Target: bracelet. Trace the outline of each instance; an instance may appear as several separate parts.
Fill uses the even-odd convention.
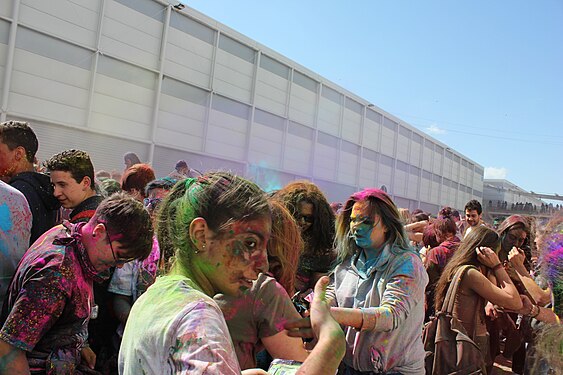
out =
[[[539,306],[537,305],[532,305],[532,308],[529,314],[528,313],[528,317],[535,318],[539,315],[541,311]]]
[[[498,263],[498,264],[493,267],[492,266],[492,271],[494,272],[498,270],[499,269],[503,268],[503,264],[502,263]]]

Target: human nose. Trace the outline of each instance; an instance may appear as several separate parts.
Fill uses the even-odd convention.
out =
[[[256,274],[268,272],[269,268],[269,266],[266,247],[264,247],[264,248],[254,254],[252,258],[253,262],[253,269],[256,273]]]
[[[356,219],[352,219],[350,222],[350,228],[352,232],[353,233],[358,231],[362,224],[364,224],[365,223],[361,220]]]

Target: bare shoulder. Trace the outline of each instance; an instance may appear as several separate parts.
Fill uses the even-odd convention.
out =
[[[479,280],[486,279],[486,278],[481,272],[478,268],[473,267],[469,267],[467,271],[465,273],[465,279],[466,277],[468,281],[477,281]]]
[[[471,289],[475,291],[479,291],[482,287],[491,283],[477,268],[471,267],[466,272],[462,283],[466,288]]]

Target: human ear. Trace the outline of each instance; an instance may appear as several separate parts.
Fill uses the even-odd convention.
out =
[[[15,148],[15,152],[14,156],[15,160],[19,162],[20,160],[25,159],[26,159],[26,151],[24,147],[20,146],[19,146]]]
[[[88,176],[84,176],[81,182],[80,182],[83,186],[85,188],[93,188],[92,184],[92,180]]]
[[[107,230],[105,225],[101,223],[97,223],[92,230],[92,237],[96,238],[97,237],[101,238],[102,240],[107,234]]]
[[[195,246],[197,251],[202,251],[205,249],[206,239],[206,235],[209,229],[207,223],[205,219],[200,217],[196,217],[198,218],[193,219],[189,227],[189,234],[191,240]]]

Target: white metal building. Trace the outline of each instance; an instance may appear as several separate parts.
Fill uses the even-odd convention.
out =
[[[331,200],[344,200],[351,193],[363,187],[385,186],[399,206],[436,212],[440,204],[461,208],[469,199],[482,199],[483,167],[372,104],[270,49],[190,8],[179,11],[161,0],[1,0],[0,5],[0,78],[1,118],[30,120],[40,139],[40,160],[67,148],[80,148],[92,154],[96,169],[122,169],[122,154],[131,150],[154,165],[158,175],[168,174],[177,160],[186,159],[196,170],[226,168],[251,177],[267,189],[277,188],[296,178],[309,178],[319,185]]]
[[[512,204],[521,203],[530,203],[538,207],[545,203],[540,199],[534,197],[527,191],[505,179],[485,179],[484,182],[483,199],[483,203],[488,205],[490,200],[490,206],[496,207],[499,203],[506,202],[509,209]]]

